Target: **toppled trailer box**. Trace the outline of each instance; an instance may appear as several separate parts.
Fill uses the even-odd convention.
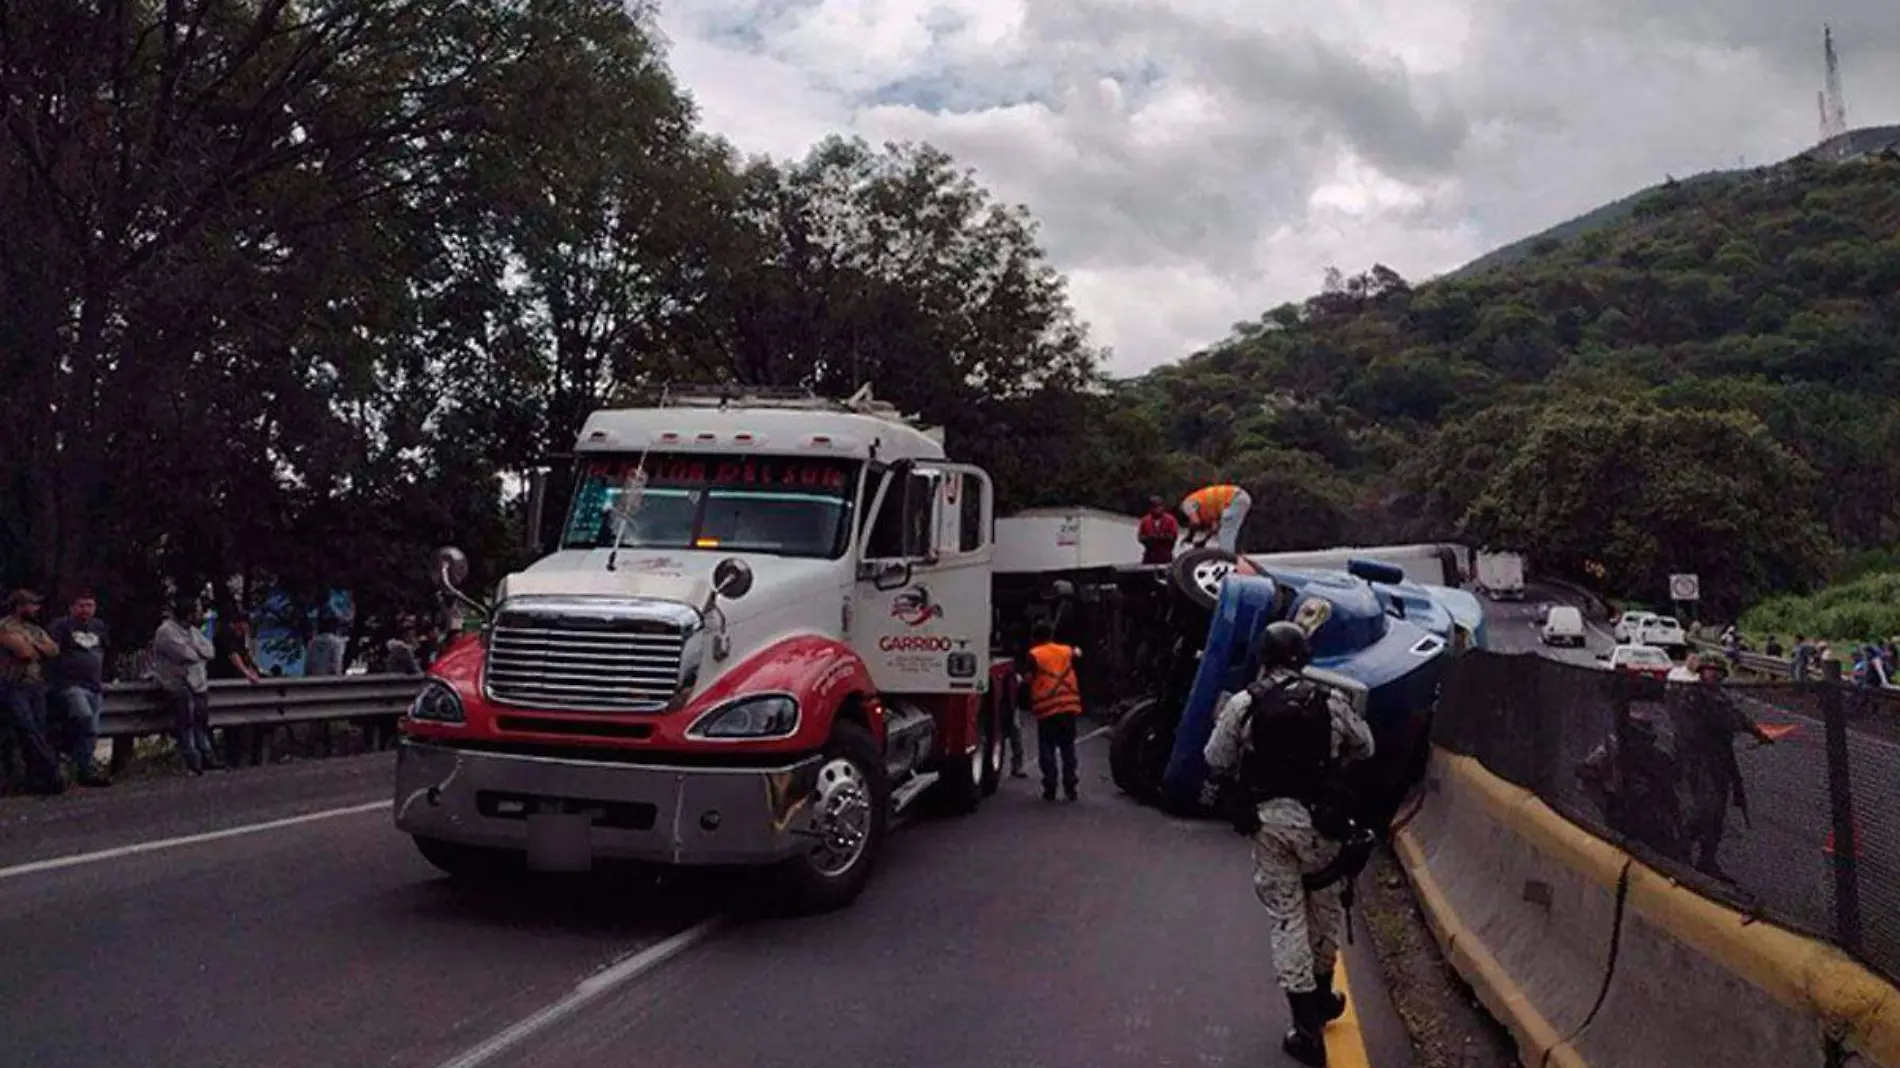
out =
[[[1125,515],[1085,508],[1045,508],[1027,510],[997,521],[993,573],[1021,575],[1080,572],[1140,563],[1141,549],[1138,539],[1139,521]]]
[[[1085,667],[1078,673],[1085,704],[1094,712],[1112,715],[1114,708],[1145,689],[1135,675],[1142,623],[1158,618],[1158,606],[1166,592],[1166,568],[1142,567],[1137,518],[1088,508],[1044,508],[1024,511],[997,521],[992,577],[993,655],[1011,658],[1027,648],[1031,626],[1040,619],[1054,622],[1060,639],[1082,648]]]

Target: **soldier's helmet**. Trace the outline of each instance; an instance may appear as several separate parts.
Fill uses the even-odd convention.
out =
[[[1729,670],[1727,663],[1717,656],[1702,656],[1696,666],[1697,676],[1704,681],[1718,681],[1728,676]]]
[[[1310,641],[1305,631],[1295,623],[1284,621],[1270,623],[1263,636],[1261,650],[1261,666],[1263,671],[1281,667],[1297,671],[1311,662],[1311,648]]]

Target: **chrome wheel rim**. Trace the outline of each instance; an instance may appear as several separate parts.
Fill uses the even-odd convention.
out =
[[[1224,559],[1212,559],[1196,563],[1191,575],[1196,586],[1210,597],[1217,600],[1220,594],[1221,586],[1225,579],[1233,571],[1233,563]]]
[[[821,767],[815,792],[813,829],[818,840],[811,857],[812,866],[823,876],[832,877],[842,876],[862,860],[870,835],[872,808],[869,786],[863,773],[856,764],[847,758],[835,757]]]

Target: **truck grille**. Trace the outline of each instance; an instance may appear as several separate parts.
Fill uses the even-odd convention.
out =
[[[685,684],[682,668],[688,636],[687,627],[677,620],[526,608],[506,608],[498,614],[490,636],[485,671],[487,695],[495,701],[528,707],[609,713],[661,711]]]

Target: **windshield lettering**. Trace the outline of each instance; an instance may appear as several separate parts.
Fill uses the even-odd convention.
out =
[[[654,453],[644,456],[603,456],[587,460],[579,471],[562,548],[684,549],[699,548],[803,557],[838,558],[847,546],[859,465],[852,461],[788,457],[731,457]]]

